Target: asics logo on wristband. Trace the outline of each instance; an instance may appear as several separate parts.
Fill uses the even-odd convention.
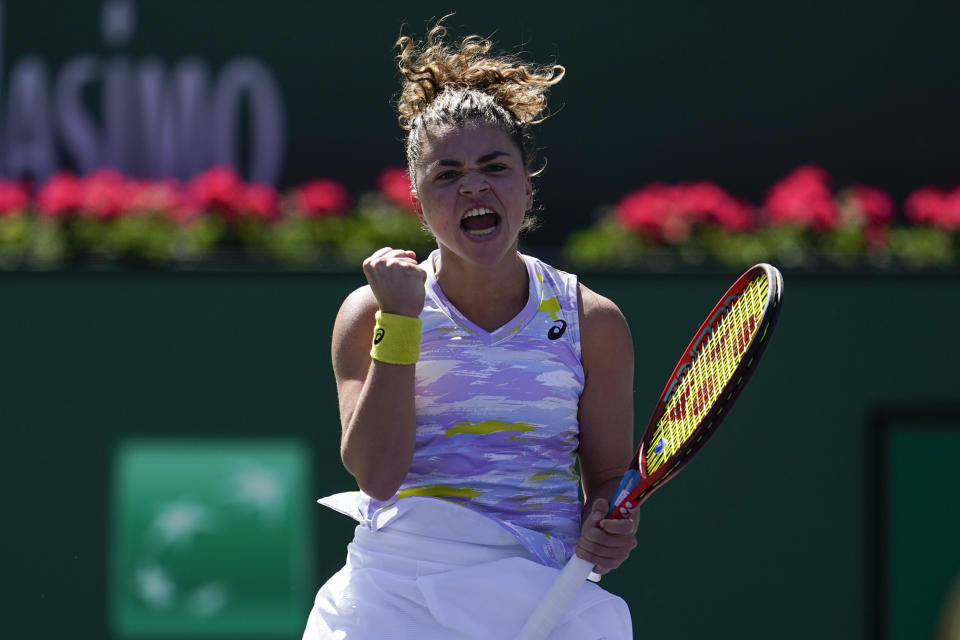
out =
[[[374,340],[375,345],[380,343],[384,339],[385,332],[383,328],[378,328],[375,333]]]

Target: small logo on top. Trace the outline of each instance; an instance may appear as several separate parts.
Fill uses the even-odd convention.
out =
[[[556,340],[563,336],[565,332],[567,325],[566,321],[562,320],[557,320],[555,325],[549,329],[547,336],[551,340]]]

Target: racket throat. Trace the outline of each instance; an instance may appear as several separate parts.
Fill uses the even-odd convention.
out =
[[[614,504],[608,517],[619,519],[629,518],[650,494],[662,481],[662,474],[658,473],[651,476],[643,476],[640,471],[631,469],[636,475],[629,480],[633,486],[629,491],[625,492],[618,491],[618,499]]]

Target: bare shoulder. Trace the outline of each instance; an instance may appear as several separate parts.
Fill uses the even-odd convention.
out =
[[[338,312],[336,321],[337,325],[349,325],[367,322],[373,327],[374,315],[379,306],[370,285],[364,285],[351,292],[344,300]]]
[[[611,300],[599,294],[580,283],[578,293],[580,304],[581,340],[585,361],[591,356],[598,353],[610,353],[614,350],[628,347],[632,355],[632,339],[629,327],[625,318],[619,307]]]

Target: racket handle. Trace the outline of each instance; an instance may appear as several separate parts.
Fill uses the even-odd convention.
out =
[[[523,628],[514,640],[544,640],[567,610],[576,595],[593,569],[593,563],[587,561],[574,554],[556,579]]]

